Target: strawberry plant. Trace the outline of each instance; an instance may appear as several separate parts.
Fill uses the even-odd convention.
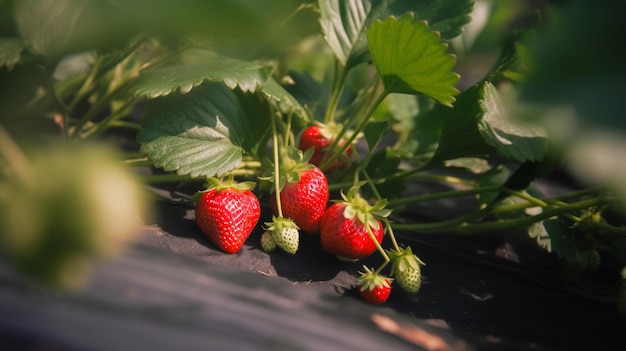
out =
[[[150,166],[163,172],[140,177],[142,184],[216,179],[258,183],[254,195],[275,214],[262,237],[262,248],[269,252],[277,246],[296,255],[300,231],[320,235],[321,243],[333,254],[354,260],[377,253],[382,263],[370,272],[378,276],[388,274],[404,290],[415,294],[421,287],[420,247],[407,247],[400,236],[446,233],[471,234],[517,229],[527,231],[529,239],[580,271],[594,271],[607,246],[615,247],[614,257],[624,264],[625,227],[621,216],[626,192],[623,150],[621,119],[609,118],[621,110],[614,77],[624,78],[624,70],[611,44],[588,37],[579,24],[591,10],[595,18],[614,17],[624,6],[614,0],[606,11],[575,0],[570,7],[529,9],[531,19],[515,31],[502,31],[501,14],[514,12],[514,5],[467,0],[429,0],[412,2],[395,0],[243,1],[232,3],[181,1],[175,4],[142,0],[100,2],[25,0],[0,2],[0,80],[2,87],[0,132],[13,136],[0,144],[1,190],[19,182],[30,192],[36,187],[23,179],[32,150],[46,148],[52,136],[76,147],[106,141],[124,158],[124,168]],[[411,208],[437,200],[464,201],[471,198],[476,206],[463,214],[430,221],[416,220]],[[534,182],[565,168],[578,182],[576,189],[560,194],[542,194]],[[359,228],[359,241],[368,249],[356,254],[334,248],[340,220]],[[226,224],[219,220],[212,224],[203,209],[211,190],[198,199],[197,219],[206,233]],[[479,50],[487,51],[493,59],[472,80],[472,59]],[[449,190],[415,194],[407,189],[419,182],[440,184]],[[598,38],[611,38],[609,31],[624,32],[618,24],[612,27],[599,25]],[[562,128],[564,122],[578,118],[594,128]],[[2,208],[8,208],[13,197],[1,191]],[[328,203],[347,193],[351,204]],[[140,147],[118,140],[119,135],[130,136]],[[594,139],[606,126],[614,132]],[[330,225],[325,229],[322,213],[328,213]],[[592,149],[610,157],[591,157]],[[593,44],[595,50],[585,50],[581,43]],[[1,233],[3,241],[11,241],[11,234]],[[391,247],[382,247],[385,234]],[[253,230],[247,224],[240,234]]]

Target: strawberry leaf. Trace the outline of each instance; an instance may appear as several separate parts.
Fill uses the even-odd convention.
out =
[[[19,39],[15,38],[0,38],[0,67],[6,66],[10,69],[19,61],[23,48],[23,43]]]
[[[495,147],[498,153],[503,156],[520,162],[535,161],[540,161],[544,159],[547,149],[547,135],[546,131],[535,124],[523,123],[520,121],[513,120],[504,108],[504,105],[496,88],[488,81],[482,84],[480,88],[480,94],[478,102],[483,115],[478,124],[478,130],[487,144]]]
[[[429,96],[444,105],[451,106],[458,91],[455,87],[461,76],[449,70],[454,66],[456,60],[454,56],[447,53],[448,48],[446,44],[441,44],[439,34],[429,31],[427,22],[422,21],[414,22],[414,16],[410,14],[398,19],[394,17],[390,17],[383,22],[379,21],[374,22],[367,32],[371,56],[385,87],[387,93],[423,94]]]
[[[368,50],[366,38],[364,34],[367,26],[371,23],[373,16],[377,10],[382,8],[380,1],[348,0],[349,1],[331,0],[319,0],[320,12],[320,23],[324,34],[324,38],[341,64],[346,67],[350,67],[367,60],[368,56]]]
[[[141,122],[143,128],[136,137],[141,146],[141,151],[147,154],[157,167],[161,167],[168,171],[175,171],[182,176],[188,174],[194,177],[205,177],[220,176],[240,165],[244,151],[242,138],[250,133],[246,128],[246,117],[234,93],[223,84],[211,83],[197,87],[187,94],[174,94],[149,101],[147,113]]]
[[[416,19],[428,21],[430,30],[440,33],[441,38],[445,40],[453,38],[462,33],[462,26],[470,22],[470,14],[474,7],[474,1],[470,0],[426,0],[414,1],[396,0],[390,2],[390,11],[397,15],[409,12],[415,13]]]
[[[24,0],[15,3],[14,8],[15,19],[17,27],[27,49],[33,53],[43,55],[60,56],[69,49],[80,34],[79,26],[81,16],[88,4],[85,2],[78,2],[67,0],[56,1],[38,0]]]
[[[308,112],[293,95],[292,95],[275,80],[273,78],[269,78],[262,87],[261,93],[267,98],[276,102],[287,112],[293,112],[295,116],[299,117],[304,124],[312,123],[313,119]]]
[[[158,70],[143,72],[131,90],[135,95],[153,98],[166,95],[178,91],[185,93],[206,81],[218,82],[222,81],[231,89],[238,88],[246,92],[253,92],[260,88],[268,77],[268,73],[262,65],[231,59],[221,58],[217,60],[213,60],[199,64],[182,64],[166,67]]]

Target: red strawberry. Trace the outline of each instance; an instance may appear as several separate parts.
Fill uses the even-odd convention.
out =
[[[231,254],[239,251],[259,220],[260,216],[260,207],[259,200],[250,190],[254,187],[254,183],[249,182],[237,183],[230,181],[222,183],[213,178],[210,182],[210,188],[201,194],[196,204],[195,215],[197,224],[210,241],[223,251]]]
[[[291,181],[286,181],[280,192],[280,196],[282,212],[283,217],[292,219],[301,230],[311,234],[316,233],[319,229],[320,220],[325,211],[329,196],[327,179],[323,172],[318,168],[310,164],[305,163],[297,166],[291,170],[292,176],[287,177]],[[271,206],[275,215],[279,215],[277,207],[275,194],[273,193],[270,199]]]
[[[391,290],[391,278],[386,277],[372,271],[364,265],[365,272],[360,272],[361,276],[357,280],[357,288],[361,297],[366,301],[375,304],[380,304],[385,302],[389,297]]]
[[[385,203],[381,202],[371,207],[368,202],[357,194],[358,188],[352,188],[346,197],[343,193],[344,201],[335,203],[327,209],[322,217],[320,228],[320,238],[323,249],[329,253],[344,258],[355,260],[370,256],[376,249],[376,244],[370,235],[373,235],[379,245],[382,241],[383,235],[383,226],[378,218],[387,216],[389,211],[383,210]]]
[[[307,127],[301,134],[299,142],[299,149],[305,151],[314,147],[314,151],[309,162],[319,167],[321,166],[324,159],[329,151],[329,147],[331,146],[336,135],[341,127],[334,124],[324,125],[316,125],[318,124]],[[326,167],[325,171],[329,172],[335,169],[347,167],[352,153],[352,147],[349,145],[345,152],[345,154],[336,159],[332,164]],[[346,143],[342,139],[338,143],[339,148]]]

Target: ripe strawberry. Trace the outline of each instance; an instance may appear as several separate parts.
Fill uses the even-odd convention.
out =
[[[289,170],[285,169],[283,173],[292,175],[286,175],[288,180],[285,183],[280,192],[280,198],[283,217],[291,218],[300,229],[307,233],[313,234],[318,231],[321,218],[326,208],[329,196],[327,178],[321,170],[311,164],[305,163],[296,166]],[[279,215],[277,207],[275,194],[272,194],[270,200],[271,206],[275,215]]]
[[[299,234],[298,227],[294,222],[294,221],[288,218],[274,216],[272,222],[266,223],[267,229],[271,236],[271,240],[279,247],[288,253],[293,254],[297,252],[299,245]]]
[[[325,125],[319,124],[318,124],[307,127],[301,134],[298,146],[300,150],[305,151],[311,148],[315,148],[313,154],[309,162],[319,167],[321,166],[324,159],[329,152],[329,148],[332,144],[341,127],[335,124],[329,124]],[[335,169],[340,168],[344,168],[348,166],[352,152],[352,147],[349,145],[344,154],[338,158],[324,170],[330,172]],[[343,139],[336,144],[340,147],[346,144]]]
[[[365,272],[360,272],[360,276],[357,280],[357,288],[361,297],[366,301],[375,304],[383,304],[388,298],[391,291],[391,283],[392,279],[371,271],[370,269],[363,265]]]
[[[235,253],[239,251],[259,220],[260,216],[260,207],[259,200],[251,191],[255,184],[250,182],[236,183],[231,180],[223,183],[213,177],[209,182],[209,187],[206,191],[201,193],[196,205],[195,214],[196,222],[207,238],[221,250],[227,253]]]
[[[358,188],[353,187],[347,195],[342,194],[344,201],[334,203],[327,209],[322,217],[320,228],[320,238],[323,249],[327,252],[343,258],[355,260],[370,256],[376,249],[376,244],[372,238],[372,234],[379,245],[382,241],[383,235],[383,226],[378,218],[387,216],[389,212],[382,209],[386,203],[381,202],[371,207],[358,193]]]
[[[421,286],[421,270],[420,265],[424,265],[426,264],[413,254],[411,248],[408,247],[400,251],[387,251],[392,262],[391,275],[393,275],[400,286],[406,291],[413,294],[418,292]]]

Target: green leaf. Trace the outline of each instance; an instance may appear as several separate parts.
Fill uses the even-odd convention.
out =
[[[221,58],[200,64],[184,64],[166,67],[161,69],[142,73],[133,87],[131,92],[137,95],[153,98],[166,95],[176,91],[187,93],[193,88],[207,81],[217,82],[222,81],[231,89],[239,88],[243,91],[253,92],[260,88],[270,75],[265,71],[263,66],[258,64],[225,58]]]
[[[15,2],[14,7],[14,16],[18,30],[23,39],[25,47],[35,54],[55,56],[62,54],[64,50],[71,46],[73,41],[79,33],[78,26],[80,18],[85,8],[87,3],[82,1],[60,0],[23,0]]]
[[[0,38],[0,67],[1,67],[6,65],[9,69],[13,67],[19,60],[23,49],[23,43],[19,39],[15,38]]]
[[[503,103],[497,90],[490,82],[483,82],[481,89],[481,98],[479,101],[480,107],[483,112],[482,117],[478,125],[478,130],[488,144],[494,147],[500,155],[519,162],[536,161],[544,160],[547,150],[548,137],[544,128],[542,128],[535,124],[525,123],[521,121],[512,119],[509,114],[505,111]]]
[[[278,103],[281,108],[286,112],[292,111],[295,115],[301,119],[305,124],[312,123],[312,118],[304,107],[284,88],[276,81],[272,78],[269,78],[262,87],[261,92],[267,98]]]
[[[440,43],[439,35],[429,30],[426,21],[414,21],[413,15],[408,15],[398,19],[390,17],[383,22],[379,21],[374,22],[367,32],[371,56],[383,81],[387,93],[424,94],[447,106],[451,106],[455,100],[454,96],[459,92],[455,87],[460,79],[459,75],[450,71],[456,60],[454,56],[447,53],[448,45]]]
[[[474,7],[474,1],[470,0],[422,0],[418,1],[392,0],[389,11],[396,15],[400,15],[409,12],[414,12],[417,20],[424,20],[428,21],[430,30],[435,31],[440,33],[442,39],[446,40],[458,36],[463,31],[462,26],[468,23],[471,19],[469,15]]]
[[[384,135],[389,131],[389,123],[386,121],[379,122],[371,122],[367,124],[363,131],[369,150],[373,150],[376,146],[381,140]]]
[[[430,116],[435,116],[441,119],[443,127],[437,148],[433,156],[428,162],[432,165],[437,165],[441,164],[445,161],[463,157],[484,157],[493,153],[495,149],[486,143],[478,131],[477,123],[484,113],[481,106],[478,102],[482,97],[482,91],[479,84],[478,84],[462,92],[458,97],[457,101],[452,109],[437,104],[432,111]]]
[[[368,57],[368,50],[366,38],[364,34],[367,26],[371,23],[373,16],[377,9],[381,8],[382,1],[356,0],[349,0],[345,1],[337,0],[319,0],[320,14],[320,24],[324,34],[324,38],[341,64],[345,67],[350,67],[365,61]]]
[[[155,165],[169,171],[175,171],[182,176],[188,174],[192,177],[205,177],[220,176],[239,166],[244,152],[242,136],[246,134],[246,117],[234,93],[221,83],[207,83],[196,88],[187,94],[173,94],[149,101],[147,114],[143,118],[141,122],[143,128],[137,135],[138,142],[142,144],[141,149]]]

